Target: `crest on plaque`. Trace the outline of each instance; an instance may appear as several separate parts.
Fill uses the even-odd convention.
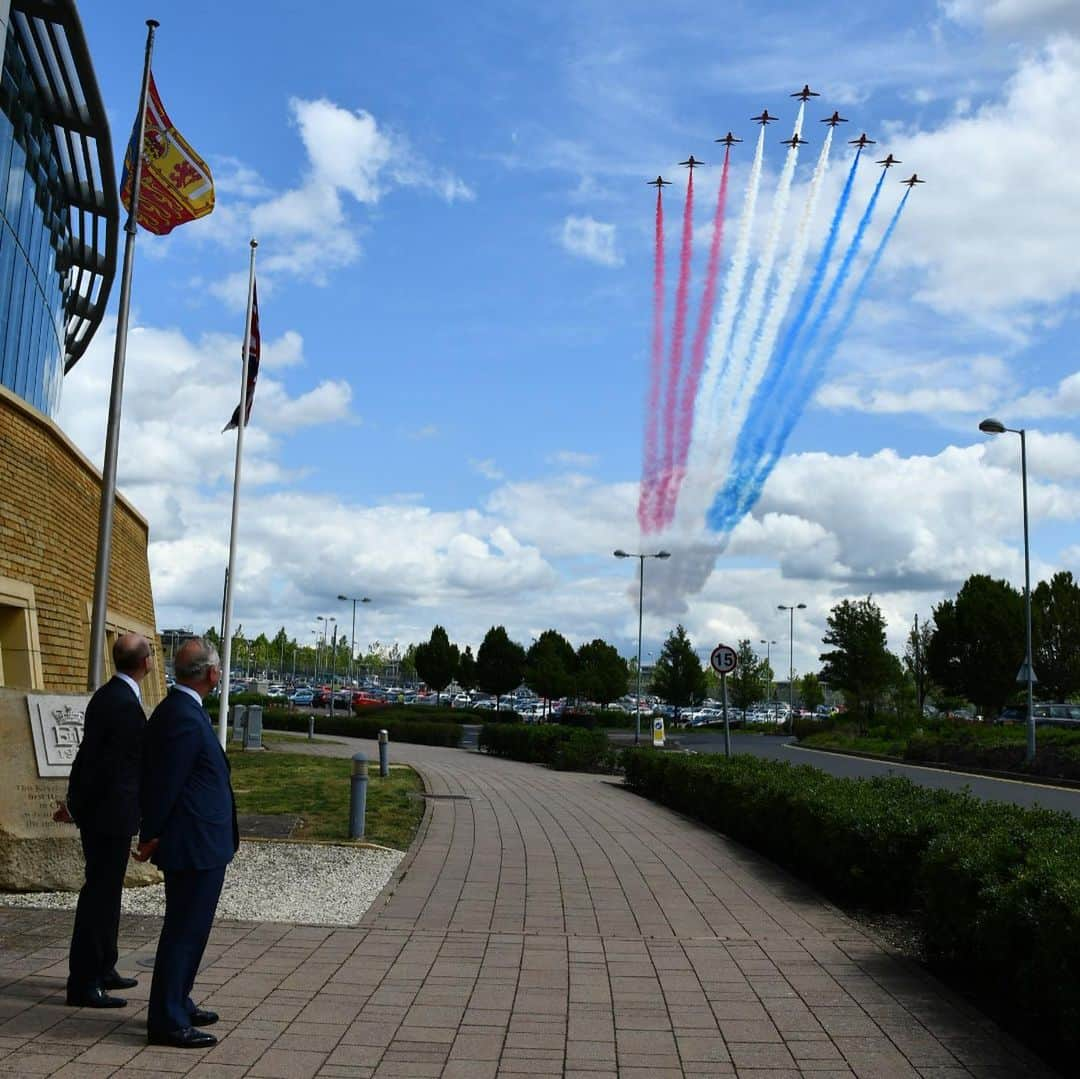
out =
[[[83,736],[84,718],[89,696],[30,694],[26,697],[39,777],[67,777]]]

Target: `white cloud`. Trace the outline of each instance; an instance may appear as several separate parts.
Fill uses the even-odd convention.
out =
[[[1018,399],[1008,410],[1017,414],[1036,418],[1058,416],[1075,416],[1080,409],[1080,370],[1062,379],[1053,391],[1036,390]]]
[[[473,471],[487,479],[492,480],[500,480],[504,478],[504,474],[497,466],[493,458],[487,458],[485,459],[470,459],[469,463]]]
[[[612,224],[602,223],[589,216],[576,216],[570,215],[564,220],[560,235],[560,242],[563,248],[571,254],[605,266],[614,267],[622,265],[623,259],[616,246],[616,226]]]
[[[586,469],[595,465],[598,459],[597,455],[586,453],[564,450],[550,455],[547,459],[549,463],[576,469]]]
[[[947,16],[961,23],[985,25],[989,29],[997,31],[1013,31],[1031,29],[1042,31],[1060,29],[1080,30],[1080,7],[1072,0],[943,0],[941,7]]]

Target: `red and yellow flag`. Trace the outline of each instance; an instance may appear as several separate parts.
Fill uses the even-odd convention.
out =
[[[210,214],[215,204],[213,181],[209,168],[172,124],[161,102],[151,72],[148,87],[142,160],[142,176],[139,196],[138,223],[151,232],[160,235],[168,234],[174,227]],[[125,156],[120,198],[126,210],[130,210],[137,130],[136,124]]]

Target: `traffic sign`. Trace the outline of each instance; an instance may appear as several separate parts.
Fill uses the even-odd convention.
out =
[[[725,675],[732,673],[738,665],[738,657],[736,651],[727,645],[720,644],[711,652],[710,663],[716,674]]]

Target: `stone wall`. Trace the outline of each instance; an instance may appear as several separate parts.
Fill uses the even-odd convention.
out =
[[[88,662],[90,605],[92,600],[100,499],[100,473],[49,418],[0,386],[0,596],[19,587],[32,587],[32,620],[35,625],[40,685],[19,685],[10,676],[3,681],[10,685],[60,692],[85,692]],[[116,506],[108,599],[110,632],[129,629],[147,633],[156,641],[155,616],[147,555],[148,523],[121,497]],[[160,662],[143,687],[148,712],[164,693],[164,666]],[[106,657],[106,671],[111,672],[111,657]]]

